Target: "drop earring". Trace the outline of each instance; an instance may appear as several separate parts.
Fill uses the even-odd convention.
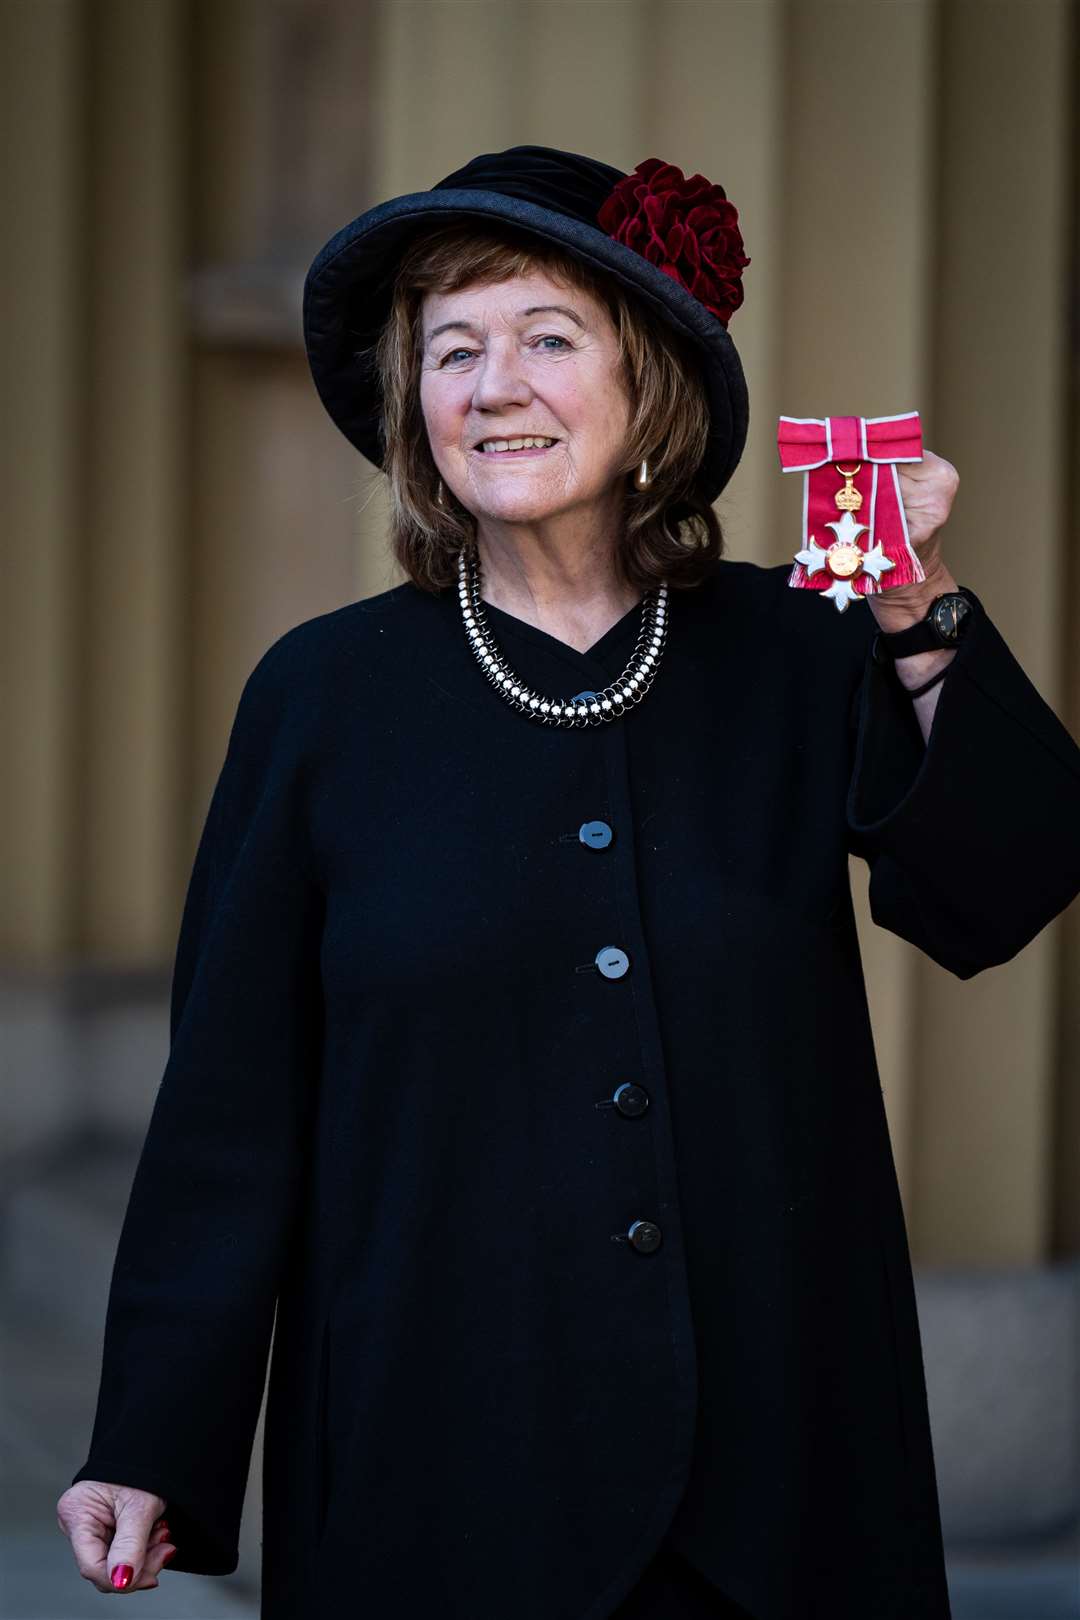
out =
[[[644,490],[648,488],[652,481],[648,466],[647,460],[643,458],[635,476],[635,485],[638,490]]]
[[[435,498],[436,503],[440,508],[445,509],[445,490],[443,482],[440,476],[437,484],[437,488]]]

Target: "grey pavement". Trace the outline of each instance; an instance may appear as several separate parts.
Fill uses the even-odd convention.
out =
[[[67,1540],[57,1523],[55,1505],[87,1451],[98,1369],[56,1325],[22,1317],[5,1300],[0,1332],[0,1616],[4,1620],[77,1620],[100,1615],[111,1599],[80,1577]],[[210,1578],[163,1570],[157,1589],[123,1595],[124,1612],[160,1620],[258,1620],[258,1603],[251,1575]]]

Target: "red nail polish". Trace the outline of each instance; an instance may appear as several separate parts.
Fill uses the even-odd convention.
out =
[[[176,1554],[177,1549],[174,1547],[166,1554],[163,1560],[163,1566],[169,1564]]]
[[[134,1573],[134,1567],[128,1564],[117,1564],[111,1572],[111,1581],[116,1589],[126,1589],[132,1581]]]

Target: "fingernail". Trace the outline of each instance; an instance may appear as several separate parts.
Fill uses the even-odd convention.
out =
[[[176,1553],[177,1549],[174,1546],[165,1556],[163,1559],[163,1565],[166,1565],[171,1562]]]
[[[134,1567],[128,1564],[117,1564],[111,1572],[111,1581],[116,1589],[126,1589],[132,1581],[134,1573]]]

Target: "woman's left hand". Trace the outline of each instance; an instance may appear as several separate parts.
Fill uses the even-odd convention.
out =
[[[900,490],[910,541],[927,577],[922,581],[869,594],[866,599],[883,630],[897,629],[900,616],[908,623],[924,617],[933,598],[944,591],[956,588],[956,583],[941,555],[941,531],[950,513],[959,483],[958,473],[951,463],[924,448],[922,461],[898,465]]]

